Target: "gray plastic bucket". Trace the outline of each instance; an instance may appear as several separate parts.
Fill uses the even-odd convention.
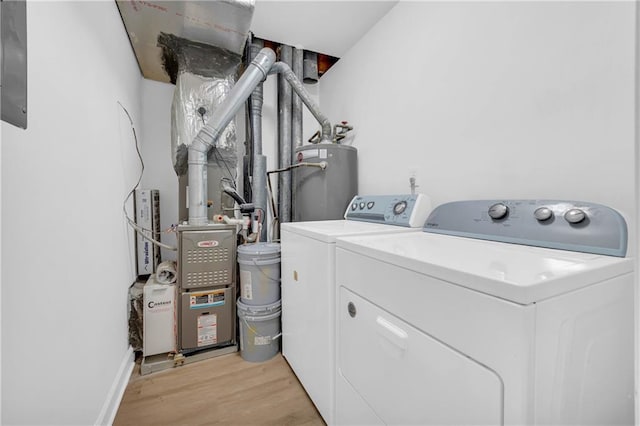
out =
[[[280,321],[281,311],[281,300],[268,305],[260,306],[247,305],[238,300],[237,303],[237,308],[240,330],[240,349],[242,358],[247,361],[252,362],[262,362],[271,359],[279,352],[281,332],[281,325]]]
[[[276,243],[254,243],[239,246],[237,250],[238,254],[238,262],[240,266],[240,288],[241,292],[240,299],[244,304],[258,306],[262,306],[270,304],[280,300],[281,296],[280,285],[280,244]]]

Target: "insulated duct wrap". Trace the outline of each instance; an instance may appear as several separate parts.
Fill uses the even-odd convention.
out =
[[[215,115],[235,85],[237,72],[241,62],[241,56],[225,49],[182,38],[169,34],[160,33],[157,45],[161,47],[164,67],[170,78],[176,85],[171,111],[172,129],[171,149],[173,166],[179,181],[179,220],[185,220],[188,215],[187,208],[188,197],[187,192],[193,177],[189,169],[189,152],[198,136]],[[223,181],[235,185],[238,157],[237,150],[235,117],[231,117],[227,125],[220,129],[216,143],[203,149],[199,161],[201,168],[195,181],[201,192],[199,196],[202,206],[199,207],[200,222],[205,223],[212,216],[233,209],[234,201],[222,193],[221,188]]]
[[[178,176],[186,174],[188,167],[187,161],[188,153],[188,148],[197,134],[205,125],[228,94],[235,82],[234,76],[228,76],[224,78],[208,78],[185,71],[178,73],[172,106],[172,156],[174,168]],[[231,170],[235,170],[237,158],[236,133],[235,118],[223,131],[216,144],[218,153],[209,152],[209,159],[213,158],[216,162],[225,161]]]
[[[188,176],[190,182],[188,192],[189,214],[189,225],[199,225],[207,222],[207,208],[205,195],[207,194],[207,174],[204,165],[206,163],[205,154],[212,146],[216,146],[219,138],[223,131],[242,107],[257,85],[265,79],[275,60],[275,54],[272,50],[264,48],[253,60],[233,87],[224,101],[214,113],[208,123],[198,133],[188,149]],[[217,153],[219,149],[213,149]]]
[[[129,289],[128,297],[129,301],[128,323],[129,335],[129,343],[134,351],[142,351],[143,347],[143,315],[144,311],[143,300],[143,292],[144,282],[135,282]]]

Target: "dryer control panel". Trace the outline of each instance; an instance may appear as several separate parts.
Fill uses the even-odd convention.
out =
[[[353,198],[347,207],[344,218],[348,220],[353,220],[417,228],[422,227],[431,210],[431,203],[429,197],[423,194],[408,194],[406,195],[374,195],[364,196],[358,195]]]
[[[627,249],[627,228],[625,220],[617,211],[602,205],[586,202],[550,200],[473,200],[447,203],[437,207],[430,215],[424,225],[424,231],[429,232],[526,245],[624,257]]]

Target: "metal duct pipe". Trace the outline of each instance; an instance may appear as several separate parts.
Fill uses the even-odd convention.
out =
[[[209,121],[197,134],[188,150],[189,204],[189,225],[203,225],[208,223],[207,212],[207,181],[206,176],[207,150],[213,145],[258,84],[266,78],[270,69],[275,61],[275,53],[270,49],[266,48],[261,50],[231,90],[226,98],[214,112]]]
[[[304,54],[303,73],[304,83],[310,84],[314,84],[318,82],[318,70],[317,53],[308,51],[307,50]]]
[[[290,84],[287,84],[286,77],[282,74],[278,80],[278,107],[279,113],[278,117],[279,153],[279,168],[284,168],[290,166],[292,161],[291,122],[292,92]],[[292,194],[291,179],[291,173],[284,173],[279,175],[278,197],[279,203],[279,213],[280,223],[291,222],[291,198]],[[289,67],[292,62],[292,46],[282,45],[280,52],[281,61]]]
[[[252,92],[250,100],[251,108],[250,112],[251,116],[252,142],[252,152],[256,155],[262,155],[262,119],[263,97],[263,84],[261,81]],[[259,53],[264,43],[261,41],[257,41],[251,44],[251,58],[254,59]]]
[[[262,224],[260,230],[260,241],[267,242],[267,236],[268,225],[267,216],[267,177],[267,157],[264,155],[254,155],[253,162],[253,187],[254,200],[253,202],[256,209],[260,208],[262,211],[260,216]]]
[[[263,84],[261,81],[256,87],[253,92],[250,99],[250,115],[252,139],[252,201],[257,209],[262,209],[261,215],[263,222],[260,234],[260,241],[267,241],[267,225],[266,214],[267,210],[266,165],[266,158],[262,153],[262,119],[263,97]],[[251,44],[251,58],[255,57],[258,53],[263,45],[263,41],[257,41]]]
[[[317,105],[313,100],[302,84],[297,78],[289,66],[282,62],[276,62],[272,67],[270,73],[280,73],[292,87],[312,114],[321,125],[321,138],[320,142],[332,142],[332,127],[328,118],[322,113]]]
[[[303,118],[302,101],[297,93],[293,96],[292,119],[292,143],[297,148],[302,146],[303,142]],[[293,64],[292,68],[297,80],[302,81],[303,77],[303,68],[304,50],[300,48],[294,48],[293,55]]]

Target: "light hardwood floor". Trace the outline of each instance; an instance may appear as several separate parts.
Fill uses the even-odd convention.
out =
[[[323,421],[287,363],[281,355],[262,363],[250,363],[242,360],[238,352],[143,376],[139,375],[139,369],[134,370],[114,422],[114,426],[137,425],[324,425]]]

